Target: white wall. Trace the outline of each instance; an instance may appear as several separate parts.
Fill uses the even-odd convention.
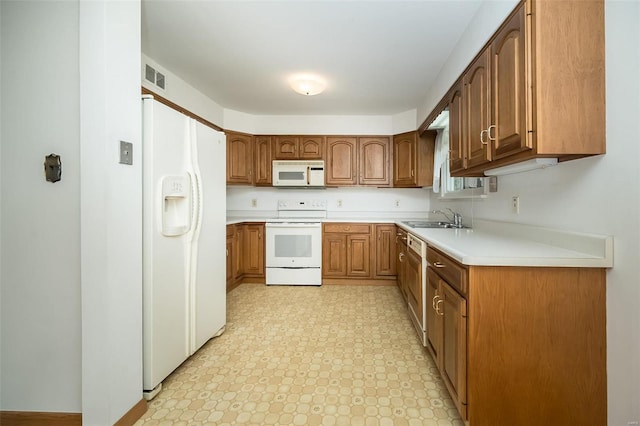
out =
[[[81,412],[80,209],[80,170],[78,56],[78,2],[21,2],[3,1],[0,5],[2,12],[1,31],[2,73],[1,124],[2,150],[1,177],[2,220],[1,333],[2,352],[1,379],[2,397],[0,410]],[[62,180],[56,183],[45,182],[43,171],[44,157],[52,152],[62,156]]]
[[[140,1],[96,0],[90,2],[80,1],[80,97],[81,184],[82,358],[82,397],[83,425],[105,425],[112,424],[142,399],[142,197],[140,65]],[[119,165],[119,140],[133,142],[133,165]]]
[[[177,76],[150,57],[143,54],[141,56],[141,65],[138,71],[141,75],[142,86],[168,99],[184,108],[223,128],[224,116],[224,111],[222,107]],[[165,75],[165,90],[163,91],[149,82],[144,78],[145,64],[148,64],[158,71]]]
[[[2,410],[69,412],[82,412],[85,425],[113,424],[142,398],[141,309],[141,198],[139,65],[140,61],[140,4],[136,1],[60,1],[24,2],[2,1],[1,6],[1,158],[0,187],[2,203],[1,222],[1,366]],[[43,175],[44,156],[52,152],[62,156],[62,181],[55,183],[45,182]],[[134,143],[134,166],[117,165],[117,149],[120,138]]]
[[[471,23],[465,30],[450,56],[445,63],[428,92],[422,105],[417,111],[418,124],[422,123],[437,104],[442,98],[472,60],[518,3],[520,0],[487,0],[482,2]]]
[[[2,250],[2,223],[3,225],[2,216],[3,205],[2,202],[2,175],[1,171],[2,159],[2,142],[3,138],[2,123],[2,102],[3,96],[2,85],[2,76],[3,72],[2,61],[2,22],[2,8],[0,4],[0,410],[2,407],[2,378],[3,340],[1,337],[3,335],[2,330],[2,284],[3,270],[2,265],[3,261]]]
[[[612,425],[625,425],[631,421],[640,421],[640,302],[640,265],[637,260],[640,249],[640,147],[640,86],[637,79],[640,74],[640,2],[607,0],[605,4],[607,139],[607,155],[567,162],[551,168],[498,178],[498,191],[485,200],[443,203],[432,196],[434,206],[449,206],[469,216],[548,226],[585,232],[610,235],[614,236],[614,267],[607,273],[607,295],[608,423]],[[520,215],[511,213],[510,200],[512,195],[520,196]]]
[[[249,132],[255,134],[325,134],[346,135],[350,134],[389,135],[393,132],[393,120],[391,116],[265,116],[250,115],[241,113],[241,117],[247,121],[240,121],[237,113],[232,114],[231,110],[225,110],[225,129]],[[246,120],[248,117],[251,121]]]

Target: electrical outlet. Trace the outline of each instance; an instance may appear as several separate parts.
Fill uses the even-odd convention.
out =
[[[340,199],[338,200],[337,201],[337,207],[342,207],[343,203],[342,205],[342,200]]]
[[[257,198],[256,200],[255,198],[251,200],[251,206],[254,208],[258,207],[257,206]]]
[[[513,196],[512,199],[512,212],[515,214],[519,214],[520,207],[519,204],[519,196]]]
[[[395,207],[400,207],[400,202],[399,200],[395,200]]]

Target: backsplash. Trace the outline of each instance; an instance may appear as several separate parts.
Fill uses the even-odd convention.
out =
[[[256,216],[273,214],[277,209],[277,201],[281,199],[322,199],[327,201],[327,212],[329,217],[362,217],[363,212],[373,216],[386,217],[390,216],[415,217],[422,217],[429,211],[430,199],[429,201],[430,188],[375,188],[363,187],[312,189],[287,189],[266,187],[227,186],[227,216]]]

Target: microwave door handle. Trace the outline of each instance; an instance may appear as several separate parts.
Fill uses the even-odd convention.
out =
[[[310,166],[307,166],[307,185],[310,185],[310,170],[311,170]]]

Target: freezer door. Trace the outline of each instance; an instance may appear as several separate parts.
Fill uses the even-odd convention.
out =
[[[188,313],[188,263],[188,241],[190,233],[169,237],[162,234],[163,207],[162,176],[182,176],[185,172],[187,137],[189,133],[189,118],[151,99],[144,99],[143,104],[143,306],[143,389],[152,390],[189,356]]]

